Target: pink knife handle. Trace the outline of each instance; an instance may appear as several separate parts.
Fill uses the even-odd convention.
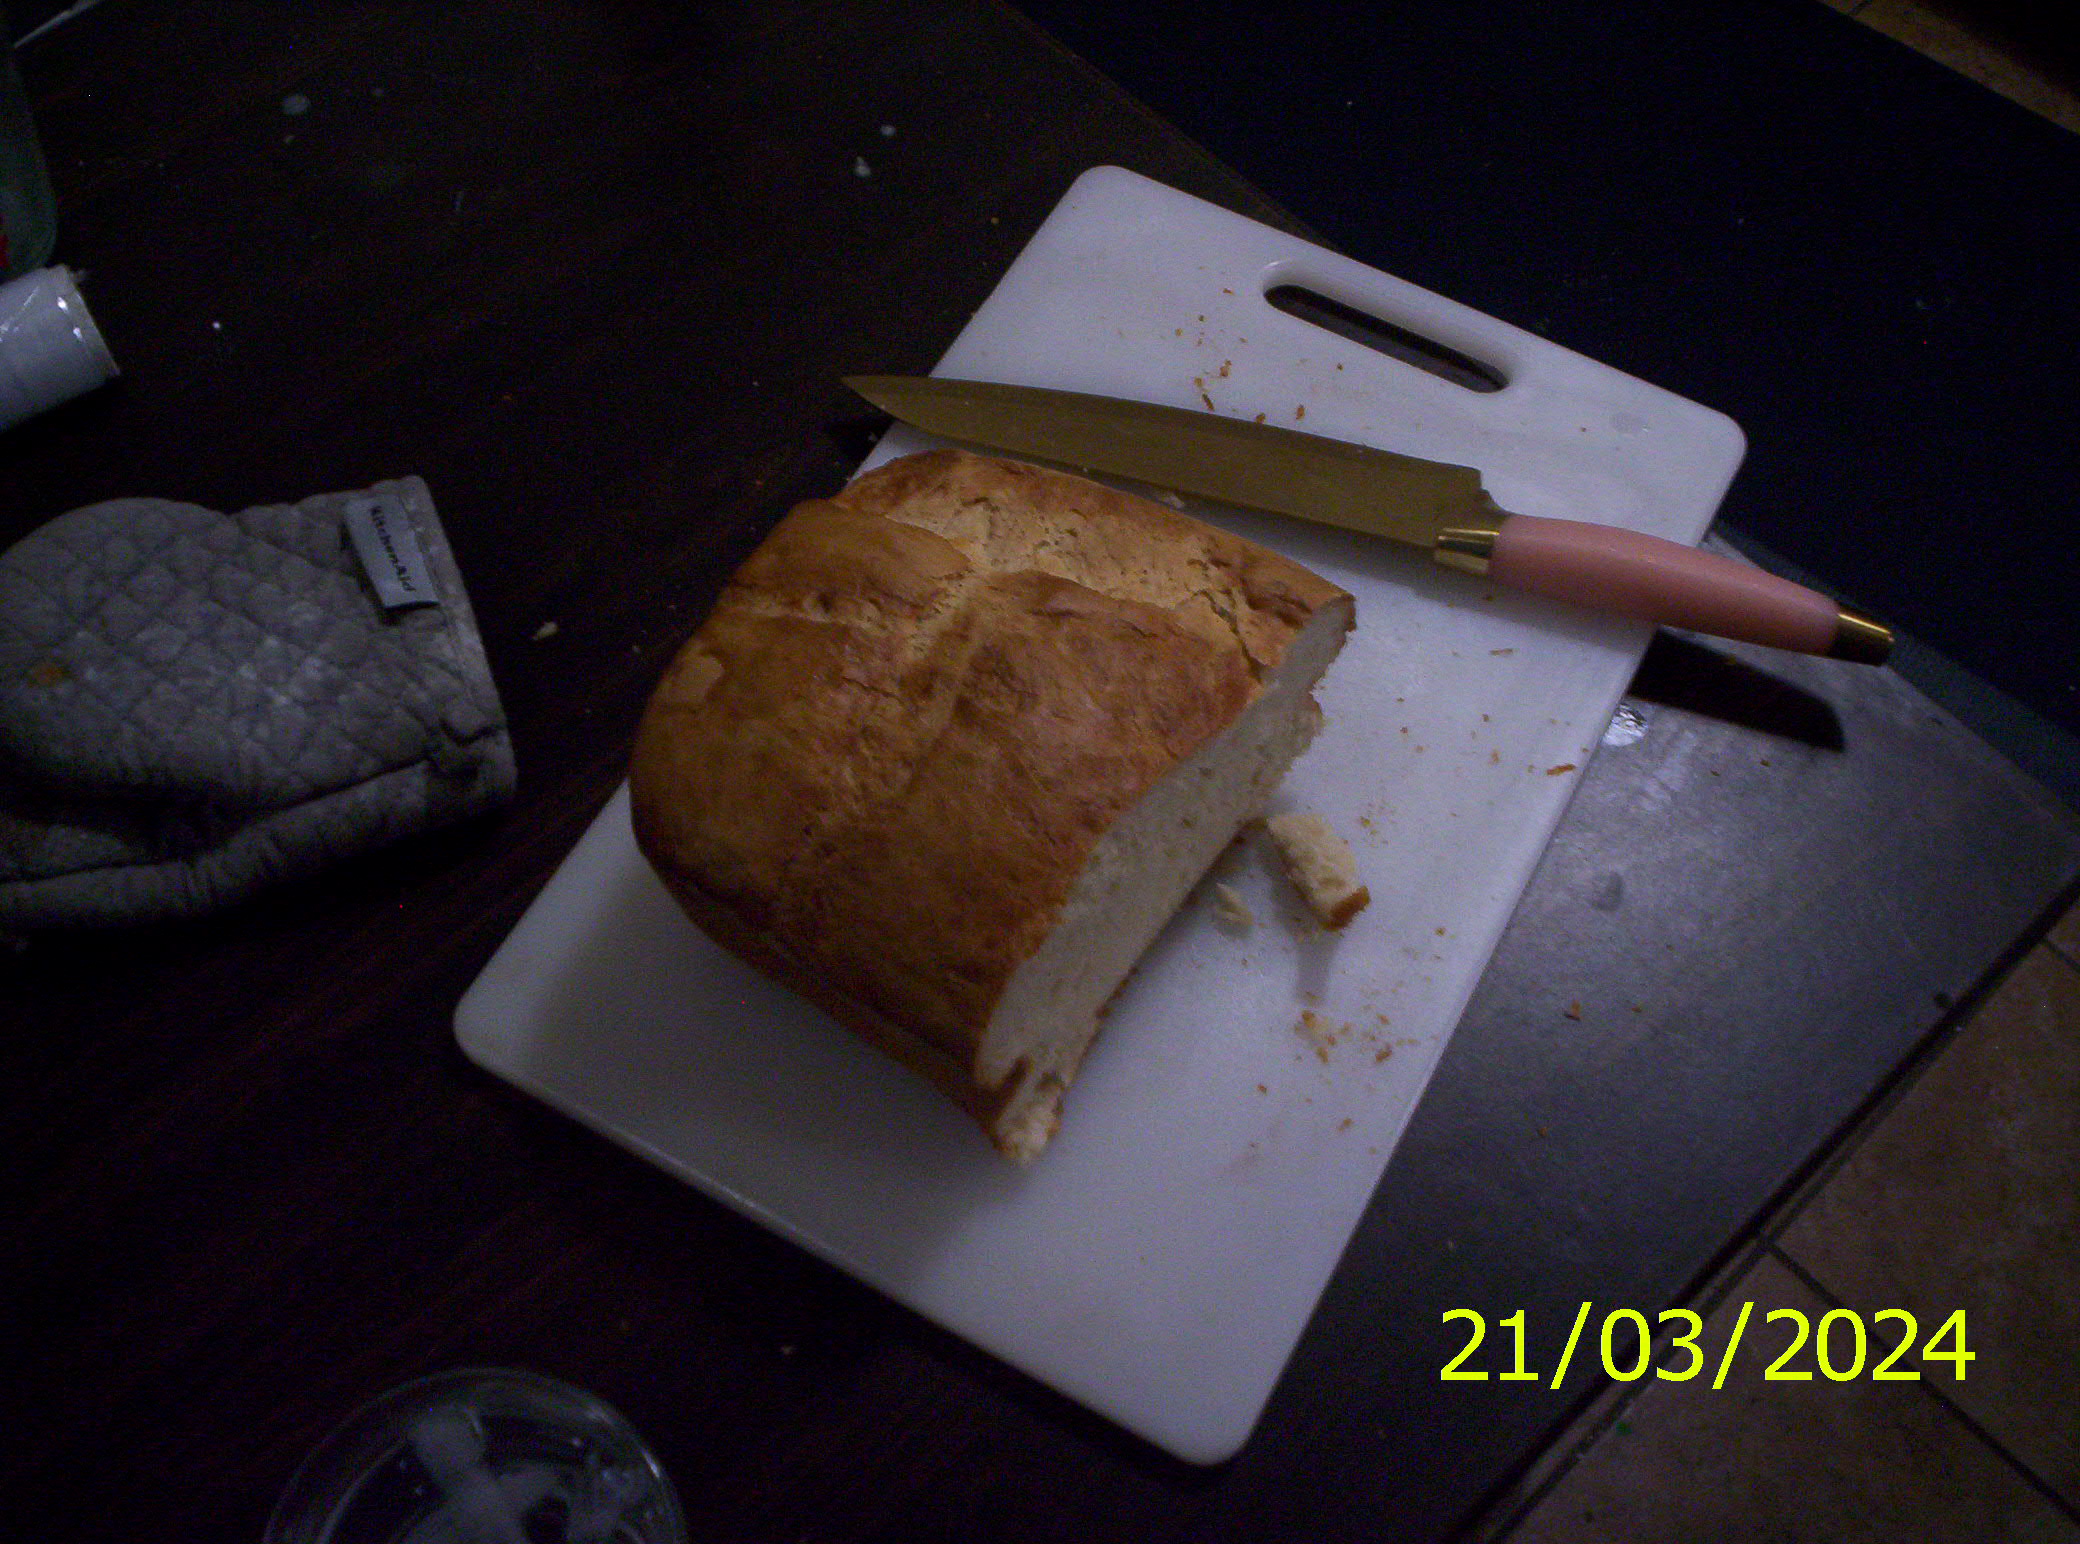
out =
[[[1498,583],[1544,597],[1713,635],[1804,653],[1826,654],[1836,643],[1840,607],[1828,597],[1746,564],[1663,539],[1604,525],[1513,514],[1502,521],[1487,572]]]

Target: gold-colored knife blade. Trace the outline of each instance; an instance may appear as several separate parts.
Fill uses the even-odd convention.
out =
[[[844,384],[889,415],[936,435],[1228,503],[1351,529],[1419,548],[1442,565],[1553,599],[1716,635],[1875,665],[1890,653],[1892,632],[1869,615],[1740,562],[1652,536],[1603,525],[1511,514],[1492,502],[1478,470],[1194,409],[1057,390],[969,380],[878,375],[847,377]]]
[[[845,384],[885,413],[928,432],[1224,502],[1348,528],[1430,550],[1440,523],[1498,521],[1502,515],[1483,490],[1480,471],[1192,409],[1042,388],[930,377],[853,376]]]

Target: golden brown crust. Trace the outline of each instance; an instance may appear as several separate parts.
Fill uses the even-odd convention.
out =
[[[1006,981],[1047,935],[1099,836],[1160,777],[1238,715],[1313,611],[1344,593],[1281,557],[1162,507],[1062,473],[942,450],[889,463],[830,498],[798,505],[737,573],[658,686],[638,732],[631,775],[637,840],[691,916],[728,948],[791,984],[957,1096],[987,1124],[1008,1090],[978,1085],[975,1057]]]

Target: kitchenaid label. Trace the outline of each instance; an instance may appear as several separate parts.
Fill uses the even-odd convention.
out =
[[[389,609],[439,603],[439,598],[410,517],[402,502],[391,495],[369,495],[348,500],[344,519],[353,547],[383,606]]]

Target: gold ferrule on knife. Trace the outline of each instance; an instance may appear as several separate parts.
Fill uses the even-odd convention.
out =
[[[1432,557],[1439,565],[1484,578],[1489,572],[1503,516],[1498,514],[1493,520],[1456,520],[1439,526],[1432,543]]]

